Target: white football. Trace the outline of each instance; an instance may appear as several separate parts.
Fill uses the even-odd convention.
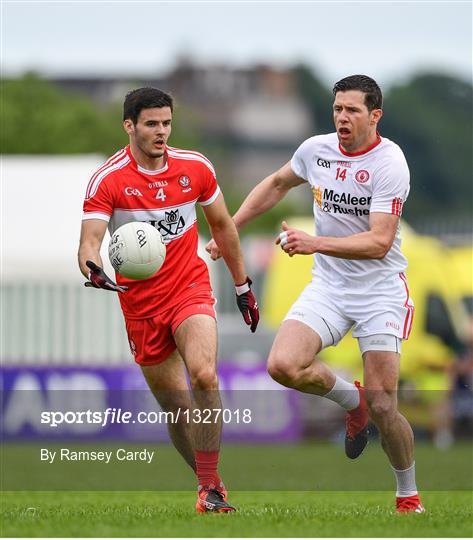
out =
[[[115,271],[127,278],[137,280],[149,278],[159,270],[164,262],[166,253],[166,249],[161,236],[157,229],[148,223],[144,222],[130,222],[120,227],[114,231],[110,240],[108,249],[110,261]]]

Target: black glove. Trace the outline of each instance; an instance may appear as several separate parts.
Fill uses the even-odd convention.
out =
[[[113,282],[105,273],[102,268],[97,265],[93,261],[87,260],[85,265],[91,270],[89,274],[89,280],[84,284],[86,287],[90,287],[99,288],[112,291],[120,292],[122,293],[129,289],[127,286],[120,286]]]
[[[251,332],[255,333],[259,320],[259,311],[256,299],[251,289],[252,281],[248,276],[246,280],[242,285],[235,285],[236,293],[236,299],[238,307],[240,310],[247,325],[250,325]]]

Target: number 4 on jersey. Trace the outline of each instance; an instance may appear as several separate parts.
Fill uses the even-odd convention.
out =
[[[343,168],[337,168],[336,175],[336,180],[346,181],[346,175],[347,169]]]
[[[164,192],[164,188],[159,188],[156,194],[155,198],[160,200],[164,202],[166,198],[166,196]]]

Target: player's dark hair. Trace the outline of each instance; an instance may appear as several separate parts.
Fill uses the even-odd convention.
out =
[[[137,123],[140,112],[144,109],[169,107],[173,112],[173,98],[168,94],[158,89],[150,87],[143,87],[131,91],[126,94],[123,107],[123,120],[131,119],[134,125]]]
[[[334,97],[339,92],[345,92],[351,90],[359,90],[365,94],[365,104],[370,112],[374,109],[381,109],[383,99],[381,90],[375,80],[365,75],[352,75],[342,79],[336,83],[333,88]]]

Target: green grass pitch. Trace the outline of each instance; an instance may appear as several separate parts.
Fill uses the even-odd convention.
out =
[[[157,449],[157,459],[152,465],[61,464],[56,467],[39,463],[37,445],[5,444],[2,449],[0,467],[2,474],[0,533],[2,537],[329,537],[473,537],[473,470],[471,443],[456,445],[447,451],[440,451],[427,444],[416,445],[417,477],[427,514],[399,515],[394,513],[394,479],[380,445],[373,442],[356,462],[345,459],[342,447],[333,444],[265,445],[223,445],[221,470],[230,492],[229,500],[239,509],[235,514],[197,514],[194,509],[196,497],[194,476],[170,445],[148,446]],[[85,449],[91,443],[67,445]],[[99,448],[112,447],[104,443]]]
[[[1,517],[2,521],[2,536],[17,537],[218,537],[321,537],[327,536],[348,537],[471,537],[473,533],[472,492],[425,492],[422,499],[429,512],[422,515],[396,515],[393,511],[393,492],[234,492],[230,500],[239,507],[235,514],[197,514],[193,509],[196,495],[192,492],[10,492],[3,494]]]

